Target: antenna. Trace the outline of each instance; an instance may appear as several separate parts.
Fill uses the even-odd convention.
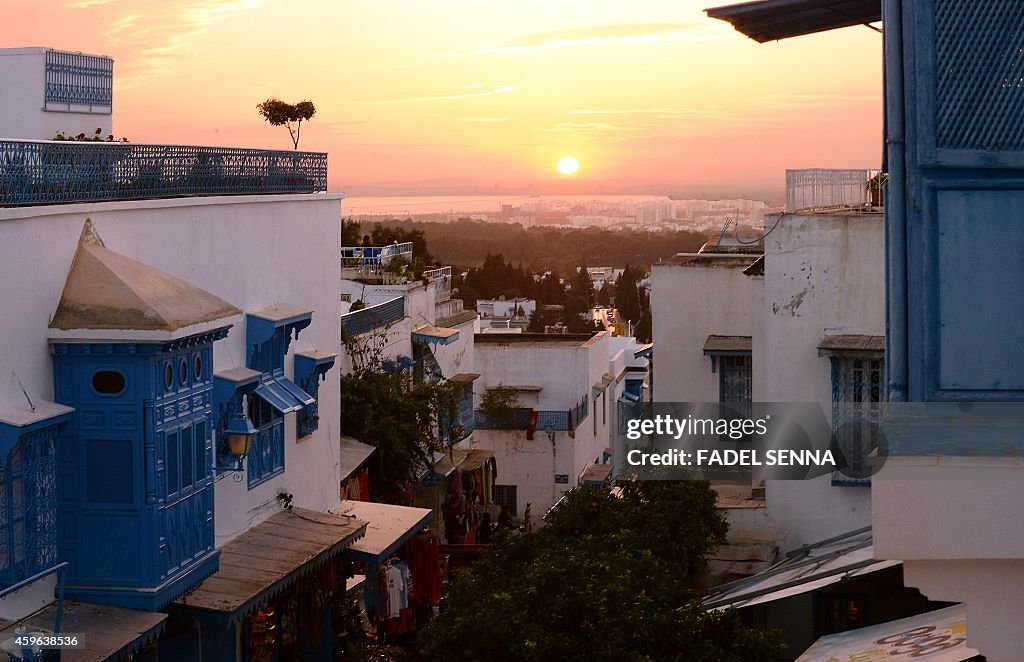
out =
[[[735,219],[727,218],[723,226],[718,239],[715,246],[720,246],[722,241],[726,234],[731,224],[733,224],[734,220]]]
[[[21,381],[16,372],[12,370],[12,374],[14,378],[17,382],[21,390],[29,405],[30,411],[35,412],[36,408],[35,404],[33,403]]]

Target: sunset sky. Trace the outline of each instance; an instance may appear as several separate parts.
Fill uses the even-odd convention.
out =
[[[4,0],[0,46],[47,46],[115,57],[115,133],[134,142],[213,144],[290,148],[286,129],[265,126],[254,106],[267,97],[314,100],[319,113],[304,129],[300,148],[329,152],[332,189],[374,182],[412,182],[443,179],[487,185],[558,179],[555,163],[566,154],[578,158],[580,181],[781,182],[786,167],[878,167],[881,149],[881,35],[863,26],[761,46],[701,12],[715,0],[521,0],[503,3],[451,0]]]

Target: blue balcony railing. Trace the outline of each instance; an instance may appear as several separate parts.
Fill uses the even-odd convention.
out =
[[[530,409],[524,408],[516,408],[508,416],[500,417],[492,416],[478,409],[475,413],[475,428],[483,430],[528,430]],[[537,410],[536,431],[542,431],[550,424],[555,431],[563,432],[577,429],[579,422],[574,418],[570,426],[570,410]]]
[[[353,337],[376,329],[383,328],[405,317],[405,297],[400,296],[383,303],[368,307],[342,315],[340,319],[342,337]]]
[[[144,144],[62,141],[22,141],[0,140],[0,206],[15,206],[218,195],[305,193],[327,191],[327,153],[193,146],[149,145]]]
[[[0,465],[0,586],[6,587],[53,567],[57,562],[57,510],[56,449],[58,434],[56,426],[25,434]]]

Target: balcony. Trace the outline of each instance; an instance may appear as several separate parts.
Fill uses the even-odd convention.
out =
[[[392,284],[391,281],[397,282],[401,281],[401,270],[387,268],[395,260],[399,260],[402,265],[412,262],[413,244],[408,242],[382,246],[365,246],[341,247],[341,279],[364,281],[376,281],[383,284]]]
[[[327,153],[194,146],[154,145],[110,142],[0,140],[0,207],[205,196],[277,194],[324,192],[327,186]]]
[[[367,307],[341,315],[341,332],[343,338],[354,337],[373,330],[386,327],[400,320],[405,317],[405,296],[400,296],[380,304]]]
[[[570,410],[535,410],[536,418],[535,430],[542,431],[549,425],[556,431],[574,431],[587,414],[586,396],[581,402]],[[527,408],[516,408],[511,411],[508,416],[499,417],[488,414],[480,410],[475,411],[475,428],[482,430],[525,430],[529,429],[530,414],[531,410]]]
[[[887,181],[887,174],[879,170],[859,169],[808,169],[794,170],[786,170],[787,195],[785,212],[793,212],[815,210],[862,211],[880,211],[883,203],[884,186]]]

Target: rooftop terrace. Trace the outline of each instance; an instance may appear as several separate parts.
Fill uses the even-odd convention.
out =
[[[103,142],[0,140],[0,207],[134,200],[181,197],[324,192],[327,187],[327,153],[236,148]]]

